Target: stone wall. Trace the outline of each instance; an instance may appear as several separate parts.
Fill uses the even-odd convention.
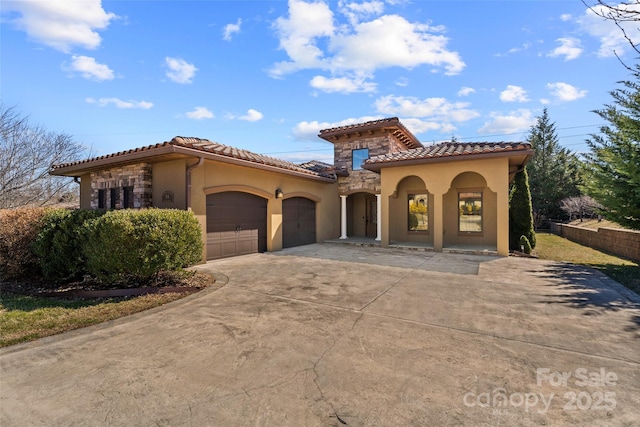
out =
[[[640,231],[623,230],[610,228],[598,228],[597,230],[564,224],[553,224],[551,231],[570,240],[593,248],[598,249],[626,258],[640,262]]]
[[[338,140],[334,141],[334,158],[336,168],[348,171],[349,177],[338,177],[338,183],[340,195],[360,190],[366,190],[378,193],[381,191],[380,174],[363,169],[354,171],[352,169],[352,151],[358,149],[369,148],[369,157],[372,157],[408,149],[398,139],[387,133],[376,133],[372,134],[366,134],[359,136],[351,136]]]
[[[133,208],[146,208],[152,206],[152,165],[145,163],[116,167],[91,173],[91,208],[95,209],[99,207],[98,198],[99,190],[105,190],[105,208],[111,207],[111,189],[115,189],[115,208],[119,209],[123,208],[124,198],[124,187],[133,187]]]

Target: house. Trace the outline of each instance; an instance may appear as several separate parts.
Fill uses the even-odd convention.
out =
[[[154,207],[192,210],[201,224],[203,235],[203,260],[256,252],[275,251],[284,248],[335,239],[369,238],[384,247],[399,243],[427,247],[437,251],[460,248],[483,248],[504,256],[508,255],[508,198],[509,182],[533,154],[530,144],[518,142],[488,143],[447,143],[425,146],[395,117],[323,130],[318,136],[334,145],[334,165],[316,161],[297,164],[198,138],[176,137],[167,142],[90,159],[51,166],[50,174],[73,177],[80,185],[80,207],[113,209]]]

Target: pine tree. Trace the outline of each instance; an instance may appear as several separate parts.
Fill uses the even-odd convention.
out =
[[[510,193],[509,204],[509,224],[510,234],[509,238],[510,244],[510,249],[520,250],[520,240],[521,236],[525,236],[533,249],[536,245],[536,239],[533,221],[531,195],[529,187],[528,176],[526,168],[516,174],[514,180]]]
[[[567,149],[559,145],[555,124],[550,121],[547,109],[545,108],[542,115],[537,118],[537,122],[531,129],[527,140],[535,151],[534,155],[527,165],[535,223],[538,227],[544,222],[553,218],[561,218],[565,215],[560,206],[560,201],[568,197],[580,195],[579,185],[580,179],[580,170],[578,158]]]
[[[585,190],[603,207],[603,213],[607,218],[625,227],[640,230],[640,84],[640,65],[637,65],[632,74],[636,81],[621,81],[622,87],[610,92],[615,103],[595,112],[610,124],[601,127],[599,135],[592,135],[587,142],[592,151],[587,154]]]

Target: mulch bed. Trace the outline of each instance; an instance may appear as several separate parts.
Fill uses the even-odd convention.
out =
[[[179,292],[194,293],[214,283],[214,278],[210,275],[199,272],[191,274],[168,272],[163,272],[152,280],[143,282],[139,281],[121,281],[113,283],[104,283],[98,280],[88,277],[81,281],[70,282],[61,284],[39,279],[35,279],[19,281],[6,281],[0,282],[0,292],[6,292],[23,295],[60,298],[101,298],[128,297],[152,294],[159,294]]]

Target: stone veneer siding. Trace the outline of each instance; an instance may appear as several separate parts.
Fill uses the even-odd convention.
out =
[[[354,171],[352,169],[352,151],[358,149],[368,148],[370,157],[407,150],[407,147],[391,134],[383,134],[377,133],[372,135],[349,136],[345,136],[333,142],[334,146],[334,156],[336,168],[348,171],[349,177],[339,177],[338,181],[339,193],[343,195],[361,190],[380,193],[381,189],[381,185],[380,174],[363,169]]]
[[[133,187],[133,208],[146,208],[152,206],[152,165],[145,163],[127,165],[91,173],[91,208],[98,209],[98,194],[99,190],[106,190],[105,208],[110,208],[111,204],[110,197],[111,189],[116,189],[118,194],[116,202],[116,209],[121,209],[124,201],[123,187]]]

